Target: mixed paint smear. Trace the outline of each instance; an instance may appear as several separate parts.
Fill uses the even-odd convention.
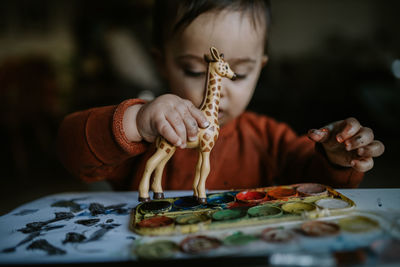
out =
[[[89,227],[100,228],[87,237],[84,233],[70,232],[66,233],[65,239],[61,242],[64,246],[68,243],[82,243],[95,242],[99,240],[109,231],[121,225],[114,223],[114,219],[106,219],[105,223],[99,223],[100,219],[95,217],[102,215],[114,214],[119,215],[129,215],[129,209],[125,207],[127,203],[122,203],[114,205],[106,206],[100,203],[81,204],[76,202],[85,198],[79,198],[81,199],[59,200],[51,204],[51,207],[69,208],[70,212],[54,212],[54,218],[44,221],[36,221],[28,223],[22,228],[16,230],[27,235],[26,237],[14,246],[0,250],[1,253],[11,253],[15,252],[17,248],[25,244],[30,243],[26,248],[28,250],[40,250],[44,251],[49,255],[63,255],[67,253],[66,251],[51,244],[45,239],[36,239],[41,236],[44,236],[46,232],[57,229],[63,228],[65,224],[54,225],[53,223],[71,220],[77,216],[83,216],[94,217],[87,219],[78,219],[73,223]],[[17,216],[23,216],[37,212],[40,209],[26,209],[12,215]],[[126,238],[131,238],[130,236]]]

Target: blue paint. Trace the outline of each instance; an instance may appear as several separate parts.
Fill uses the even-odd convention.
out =
[[[232,195],[228,193],[220,193],[218,194],[213,194],[208,196],[207,199],[207,203],[210,205],[216,205],[218,206],[230,203],[235,201],[235,197]]]

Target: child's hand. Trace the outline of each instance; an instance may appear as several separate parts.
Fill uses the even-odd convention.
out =
[[[205,128],[209,125],[209,123],[203,113],[199,109],[195,107],[191,101],[183,99],[175,95],[167,94],[159,97],[141,107],[137,114],[136,121],[137,129],[142,138],[149,142],[154,142],[157,136],[161,135],[172,144],[178,147],[185,148],[187,140],[192,141],[197,140],[198,126]]]
[[[308,137],[315,142],[320,142],[323,146],[330,161],[335,164],[345,167],[351,167],[356,170],[361,172],[365,172],[372,169],[374,163],[373,161],[373,157],[379,157],[384,151],[384,147],[383,143],[374,139],[373,131],[369,128],[361,126],[359,122],[354,118],[348,118],[348,119],[332,123],[320,129],[313,129],[308,132]]]

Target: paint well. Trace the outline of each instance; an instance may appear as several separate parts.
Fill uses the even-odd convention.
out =
[[[221,245],[221,241],[217,239],[212,237],[205,236],[199,235],[201,236],[186,237],[180,244],[181,250],[186,253],[195,254],[203,252],[206,252],[217,248]]]
[[[226,237],[223,242],[224,242],[225,245],[238,246],[247,245],[247,244],[256,240],[258,239],[256,237],[252,235],[248,235],[243,233],[239,231],[240,232],[236,232],[231,235]]]
[[[290,197],[294,197],[297,196],[297,192],[294,188],[276,187],[267,192],[270,197],[274,199],[286,199]]]
[[[335,223],[331,222],[321,221],[310,221],[306,222],[301,225],[301,229],[305,235],[315,237],[319,237],[333,235],[339,233],[340,229],[339,225]]]
[[[346,208],[350,206],[348,202],[345,201],[340,199],[328,198],[323,198],[325,199],[321,199],[315,202],[316,205],[322,208],[329,209],[339,209]]]
[[[326,186],[322,185],[323,184],[311,183],[305,183],[303,184],[302,184],[297,187],[297,191],[298,191],[300,195],[305,196],[310,196],[323,195],[327,193],[327,191]]]
[[[258,203],[269,200],[268,199],[268,195],[266,193],[266,192],[250,190],[240,191],[236,196],[237,200],[247,203]]]
[[[270,205],[259,205],[261,206],[256,206],[249,209],[248,212],[249,216],[254,217],[258,217],[273,218],[281,216],[283,213],[282,209],[281,209],[278,207]]]
[[[171,218],[164,216],[156,216],[146,219],[143,220],[137,224],[139,226],[137,227],[146,228],[155,228],[168,226],[173,224],[174,222],[175,221]]]
[[[208,196],[207,199],[207,203],[210,205],[221,205],[230,203],[235,201],[235,197],[232,195],[228,193],[223,193],[219,194],[213,194]]]
[[[166,240],[160,240],[149,243],[142,244],[138,246],[137,247],[135,251],[138,257],[142,259],[155,260],[171,258],[179,249],[178,245],[172,241]]]
[[[266,229],[262,231],[261,236],[262,239],[267,242],[276,243],[283,243],[290,242],[294,237],[295,236],[293,232],[287,229],[281,228],[266,228]]]
[[[344,218],[338,221],[341,228],[345,231],[355,233],[361,233],[368,232],[374,230],[376,230],[379,226],[379,222],[376,221],[370,218],[363,216],[351,216],[353,217]]]
[[[224,221],[238,219],[245,216],[247,213],[247,209],[243,208],[235,208],[231,209],[226,209],[218,211],[212,214],[212,219],[216,221]]]
[[[281,207],[283,211],[293,214],[302,214],[300,213],[311,211],[315,209],[316,208],[313,204],[305,202],[292,202],[284,204]]]
[[[166,201],[150,201],[152,202],[147,202],[143,203],[140,207],[140,211],[142,214],[153,213],[153,214],[167,211],[171,209],[172,205],[170,202]]]
[[[196,224],[200,223],[204,223],[209,221],[212,219],[206,214],[185,214],[187,215],[182,215],[177,217],[175,220],[177,224],[184,225]]]

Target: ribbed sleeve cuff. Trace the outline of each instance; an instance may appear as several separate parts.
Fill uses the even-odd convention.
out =
[[[129,99],[124,101],[116,107],[113,117],[112,128],[112,132],[117,143],[125,152],[133,156],[144,152],[147,148],[148,143],[144,142],[131,142],[127,139],[123,129],[123,117],[125,112],[128,107],[138,104],[145,104],[146,101],[139,99]]]

